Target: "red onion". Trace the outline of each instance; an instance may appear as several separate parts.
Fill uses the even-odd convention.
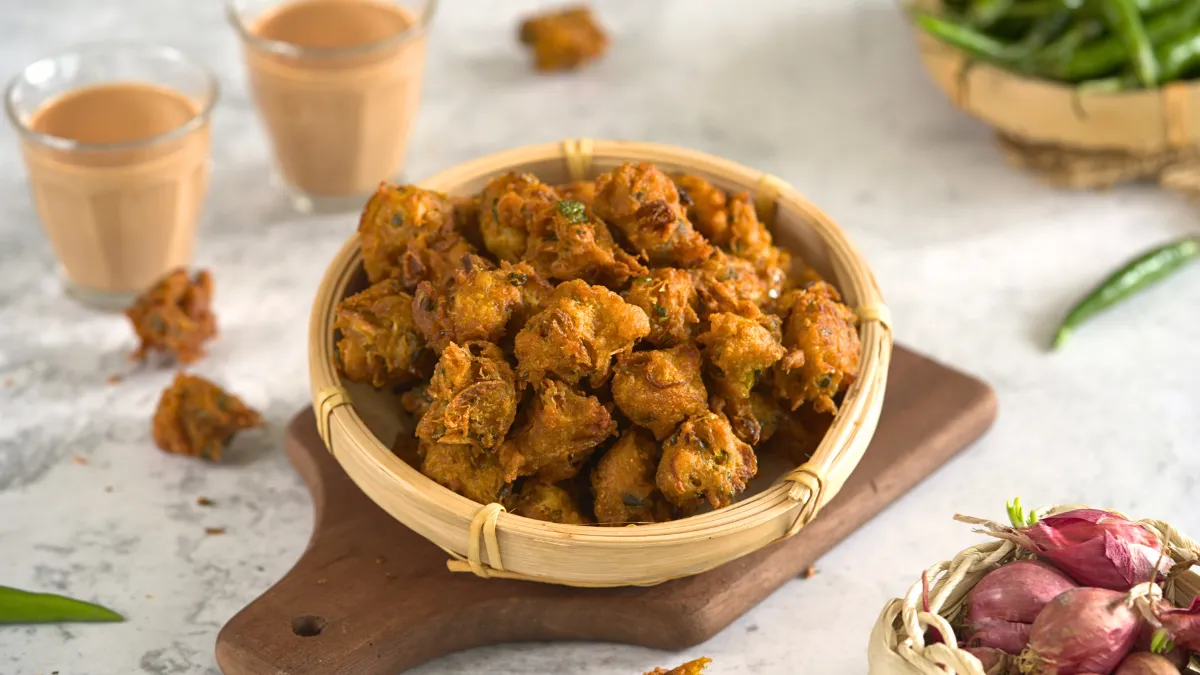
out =
[[[998,568],[987,574],[971,591],[967,599],[968,607],[966,622],[971,623],[987,619],[1032,623],[1044,606],[1059,594],[1078,585],[1057,569],[1045,563],[1034,561],[1018,561]]]
[[[1028,647],[1022,655],[1022,670],[1040,675],[1077,675],[1083,673],[1109,674],[1132,648],[1141,626],[1140,616],[1130,605],[1127,594],[1101,588],[1075,588],[1062,593],[1046,606],[1033,623]]]
[[[1027,623],[1006,621],[1001,619],[986,619],[966,626],[968,633],[964,643],[969,647],[991,647],[1015,655],[1020,654],[1029,641],[1031,630],[1031,624]]]
[[[1185,649],[1193,651],[1200,651],[1200,597],[1195,597],[1188,608],[1176,608],[1166,601],[1160,601],[1153,606],[1153,613],[1176,645]]]
[[[1054,564],[1081,585],[1125,591],[1140,583],[1156,580],[1156,564],[1163,574],[1170,568],[1171,559],[1160,555],[1161,543],[1155,534],[1141,525],[1110,512],[1094,509],[1079,509],[1047,517],[1026,527],[1016,528],[994,526],[991,534],[1012,541]]]
[[[1012,658],[1009,654],[997,649],[986,647],[969,647],[964,650],[975,656],[982,664],[985,675],[1007,675],[1010,671]]]
[[[1161,656],[1147,652],[1134,652],[1125,657],[1114,671],[1113,675],[1178,675],[1180,671],[1167,659]]]

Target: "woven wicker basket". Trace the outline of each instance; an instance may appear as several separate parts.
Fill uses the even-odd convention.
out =
[[[1090,150],[1116,150],[1139,154],[1168,152],[1200,143],[1200,81],[1172,82],[1160,88],[1122,92],[1079,91],[1074,85],[1022,76],[992,65],[970,60],[963,52],[938,40],[918,28],[914,28],[920,55],[932,80],[956,106],[1008,135],[1030,142]],[[928,10],[938,10],[941,0],[912,0],[909,4]]]
[[[370,498],[401,522],[450,553],[449,569],[490,577],[514,578],[577,586],[650,585],[708,570],[798,532],[839,490],[866,450],[880,414],[892,345],[887,311],[870,269],[839,227],[827,216],[780,180],[737,164],[697,152],[655,144],[584,139],[513,149],[459,165],[421,183],[423,187],[455,195],[477,193],[492,176],[511,170],[529,171],[550,184],[594,177],[626,161],[650,161],[666,171],[690,171],[727,190],[751,190],[766,222],[772,225],[779,244],[797,252],[840,289],[846,302],[860,312],[860,375],[848,391],[832,427],[806,464],[782,475],[763,476],[763,483],[778,477],[770,486],[728,507],[671,522],[621,527],[562,525],[507,514],[499,504],[480,505],[435,483],[391,452],[388,442],[404,429],[393,395],[339,379],[333,361],[333,318],[336,302],[365,285],[357,236],[348,240],[330,265],[317,293],[310,325],[310,383],[321,436],[344,470]]]
[[[891,600],[884,608],[871,634],[868,649],[868,675],[986,675],[979,660],[970,653],[952,646],[958,642],[951,624],[965,607],[966,595],[987,573],[999,566],[1015,560],[1020,549],[1011,542],[996,540],[965,549],[949,561],[939,563],[927,569],[925,575],[928,585],[929,612],[923,611],[923,581],[917,580],[904,597]],[[1168,524],[1157,520],[1141,521],[1169,544],[1168,553],[1176,563],[1194,559],[1200,551],[1195,543],[1181,535]],[[1200,591],[1200,575],[1190,571],[1175,578],[1166,585],[1165,596],[1179,605],[1186,606]],[[936,628],[945,638],[947,644],[926,644],[924,638],[927,628]],[[1043,515],[1090,507],[1076,506],[1061,506],[1039,511]]]

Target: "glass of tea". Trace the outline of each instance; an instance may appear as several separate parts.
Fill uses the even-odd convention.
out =
[[[436,9],[436,0],[227,0],[227,14],[241,39],[252,95],[271,142],[278,171],[298,211],[321,212],[359,209],[381,181],[394,179],[403,167],[407,143],[418,107],[425,62],[427,29]]]
[[[190,264],[202,202],[207,192],[209,173],[210,116],[219,94],[216,79],[208,69],[172,47],[147,43],[110,41],[79,46],[28,64],[10,83],[5,93],[5,113],[19,135],[33,202],[59,262],[68,292],[87,304],[106,309],[121,308],[168,271]]]

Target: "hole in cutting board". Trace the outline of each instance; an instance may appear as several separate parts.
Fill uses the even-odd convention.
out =
[[[322,617],[310,615],[296,616],[292,621],[292,630],[295,635],[302,637],[312,637],[320,635],[327,623]]]

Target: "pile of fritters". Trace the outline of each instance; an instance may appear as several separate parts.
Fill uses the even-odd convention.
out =
[[[614,524],[659,522],[690,515],[705,502],[716,508],[730,504],[757,472],[756,448],[812,449],[858,370],[860,347],[855,315],[812,269],[775,245],[748,193],[728,194],[696,175],[669,176],[649,163],[626,163],[590,182],[548,186],[532,175],[511,173],[496,177],[475,197],[451,197],[412,186],[382,185],[364,209],[358,232],[370,287],[341,301],[336,318],[338,369],[347,379],[401,392],[402,406],[415,417],[422,472],[442,485],[479,503],[501,502],[513,513],[553,522]]]

